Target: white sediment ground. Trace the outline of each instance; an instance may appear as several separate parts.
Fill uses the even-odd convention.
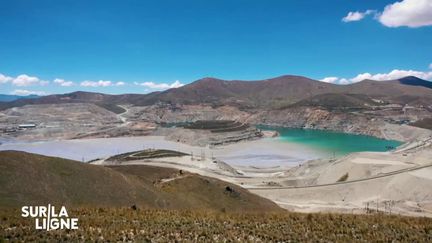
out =
[[[214,157],[233,165],[268,167],[277,166],[295,166],[304,161],[331,156],[324,151],[310,148],[306,146],[292,143],[280,143],[274,138],[267,138],[258,140],[241,142],[220,147],[212,148],[196,147],[181,143],[165,140],[163,136],[143,136],[141,137],[96,138],[92,139],[58,140],[35,142],[24,142],[4,143],[0,146],[0,150],[17,150],[51,156],[56,156],[81,161],[87,161],[99,158],[104,158],[123,153],[151,148],[162,149],[169,149],[199,156]]]
[[[191,156],[184,156],[180,158],[166,158],[130,161],[120,164],[140,164],[174,168],[216,178],[242,186],[250,191],[275,202],[282,207],[290,210],[302,212],[327,212],[364,213],[377,211],[395,214],[432,217],[432,187],[428,186],[432,183],[432,138],[427,138],[415,142],[416,146],[402,151],[386,152],[371,152],[355,153],[336,159],[322,159],[312,160],[296,166],[278,166],[232,165],[231,167],[220,161],[207,157],[202,160],[195,157],[192,161]],[[235,153],[249,155],[262,146],[262,142],[270,143],[264,140],[260,142],[249,142],[222,149],[226,158],[235,157]],[[97,164],[110,164],[101,160]],[[278,151],[277,147],[272,147]]]

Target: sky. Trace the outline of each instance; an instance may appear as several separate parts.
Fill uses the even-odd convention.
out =
[[[48,1],[0,0],[0,93],[21,95],[66,93],[79,90],[117,94],[122,93],[144,93],[178,87],[204,77],[214,77],[229,80],[257,80],[286,75],[300,75],[326,82],[344,84],[361,81],[366,78],[383,80],[412,75],[432,81],[432,0],[205,0],[161,0],[155,1],[135,0],[98,1],[78,0]]]

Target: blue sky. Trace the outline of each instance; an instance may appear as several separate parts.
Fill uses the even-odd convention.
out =
[[[57,1],[0,0],[0,93],[13,93],[22,94],[37,92],[41,94],[62,93],[81,90],[109,93],[143,93],[182,85],[207,76],[229,79],[256,80],[288,74],[301,75],[330,82],[344,83],[357,81],[361,77],[383,79],[404,74],[413,74],[428,79],[432,79],[432,19],[432,0],[404,0],[399,4],[394,0],[266,0],[223,0],[205,1],[201,0],[119,1],[89,1],[85,0]],[[394,15],[402,17],[394,20]]]

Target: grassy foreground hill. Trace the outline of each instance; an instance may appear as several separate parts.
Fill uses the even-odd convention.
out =
[[[272,202],[254,195],[241,188],[218,180],[169,169],[145,166],[119,166],[107,167],[86,164],[64,159],[14,151],[0,152],[0,242],[82,242],[86,241],[111,242],[176,242],[180,241],[195,242],[349,242],[357,241],[366,242],[432,242],[432,218],[416,218],[382,214],[372,215],[313,214],[292,213],[282,210]],[[56,230],[50,231],[36,230],[33,219],[21,218],[20,205],[43,205],[48,203],[66,204],[69,216],[79,219],[77,230]],[[130,205],[138,205],[136,210]]]
[[[138,165],[103,167],[54,157],[50,157],[23,152],[13,151],[0,151],[0,207],[20,207],[24,205],[47,205],[48,203],[73,207],[128,207],[135,205],[141,208],[186,209],[195,209],[238,212],[245,211],[282,211],[275,203],[250,193],[246,190],[234,185],[215,179],[178,171],[173,169]]]
[[[42,241],[65,242],[177,242],[183,241],[188,242],[432,242],[432,219],[426,218],[416,218],[382,215],[351,215],[329,214],[273,213],[229,213],[197,211],[169,210],[133,210],[129,208],[83,208],[71,210],[68,215],[79,218],[79,230],[57,230],[51,231],[35,230],[32,221],[25,218],[21,218],[19,210],[9,210],[3,213],[0,223],[0,241],[29,241],[38,242]]]

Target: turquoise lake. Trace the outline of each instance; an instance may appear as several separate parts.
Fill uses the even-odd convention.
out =
[[[261,125],[257,127],[263,130],[275,130],[279,132],[281,136],[277,138],[282,142],[288,142],[301,144],[323,150],[329,153],[337,155],[337,156],[344,155],[354,152],[371,151],[382,152],[398,146],[402,144],[401,142],[392,140],[387,140],[376,138],[371,136],[357,135],[338,132],[309,129],[301,129],[267,126]]]

